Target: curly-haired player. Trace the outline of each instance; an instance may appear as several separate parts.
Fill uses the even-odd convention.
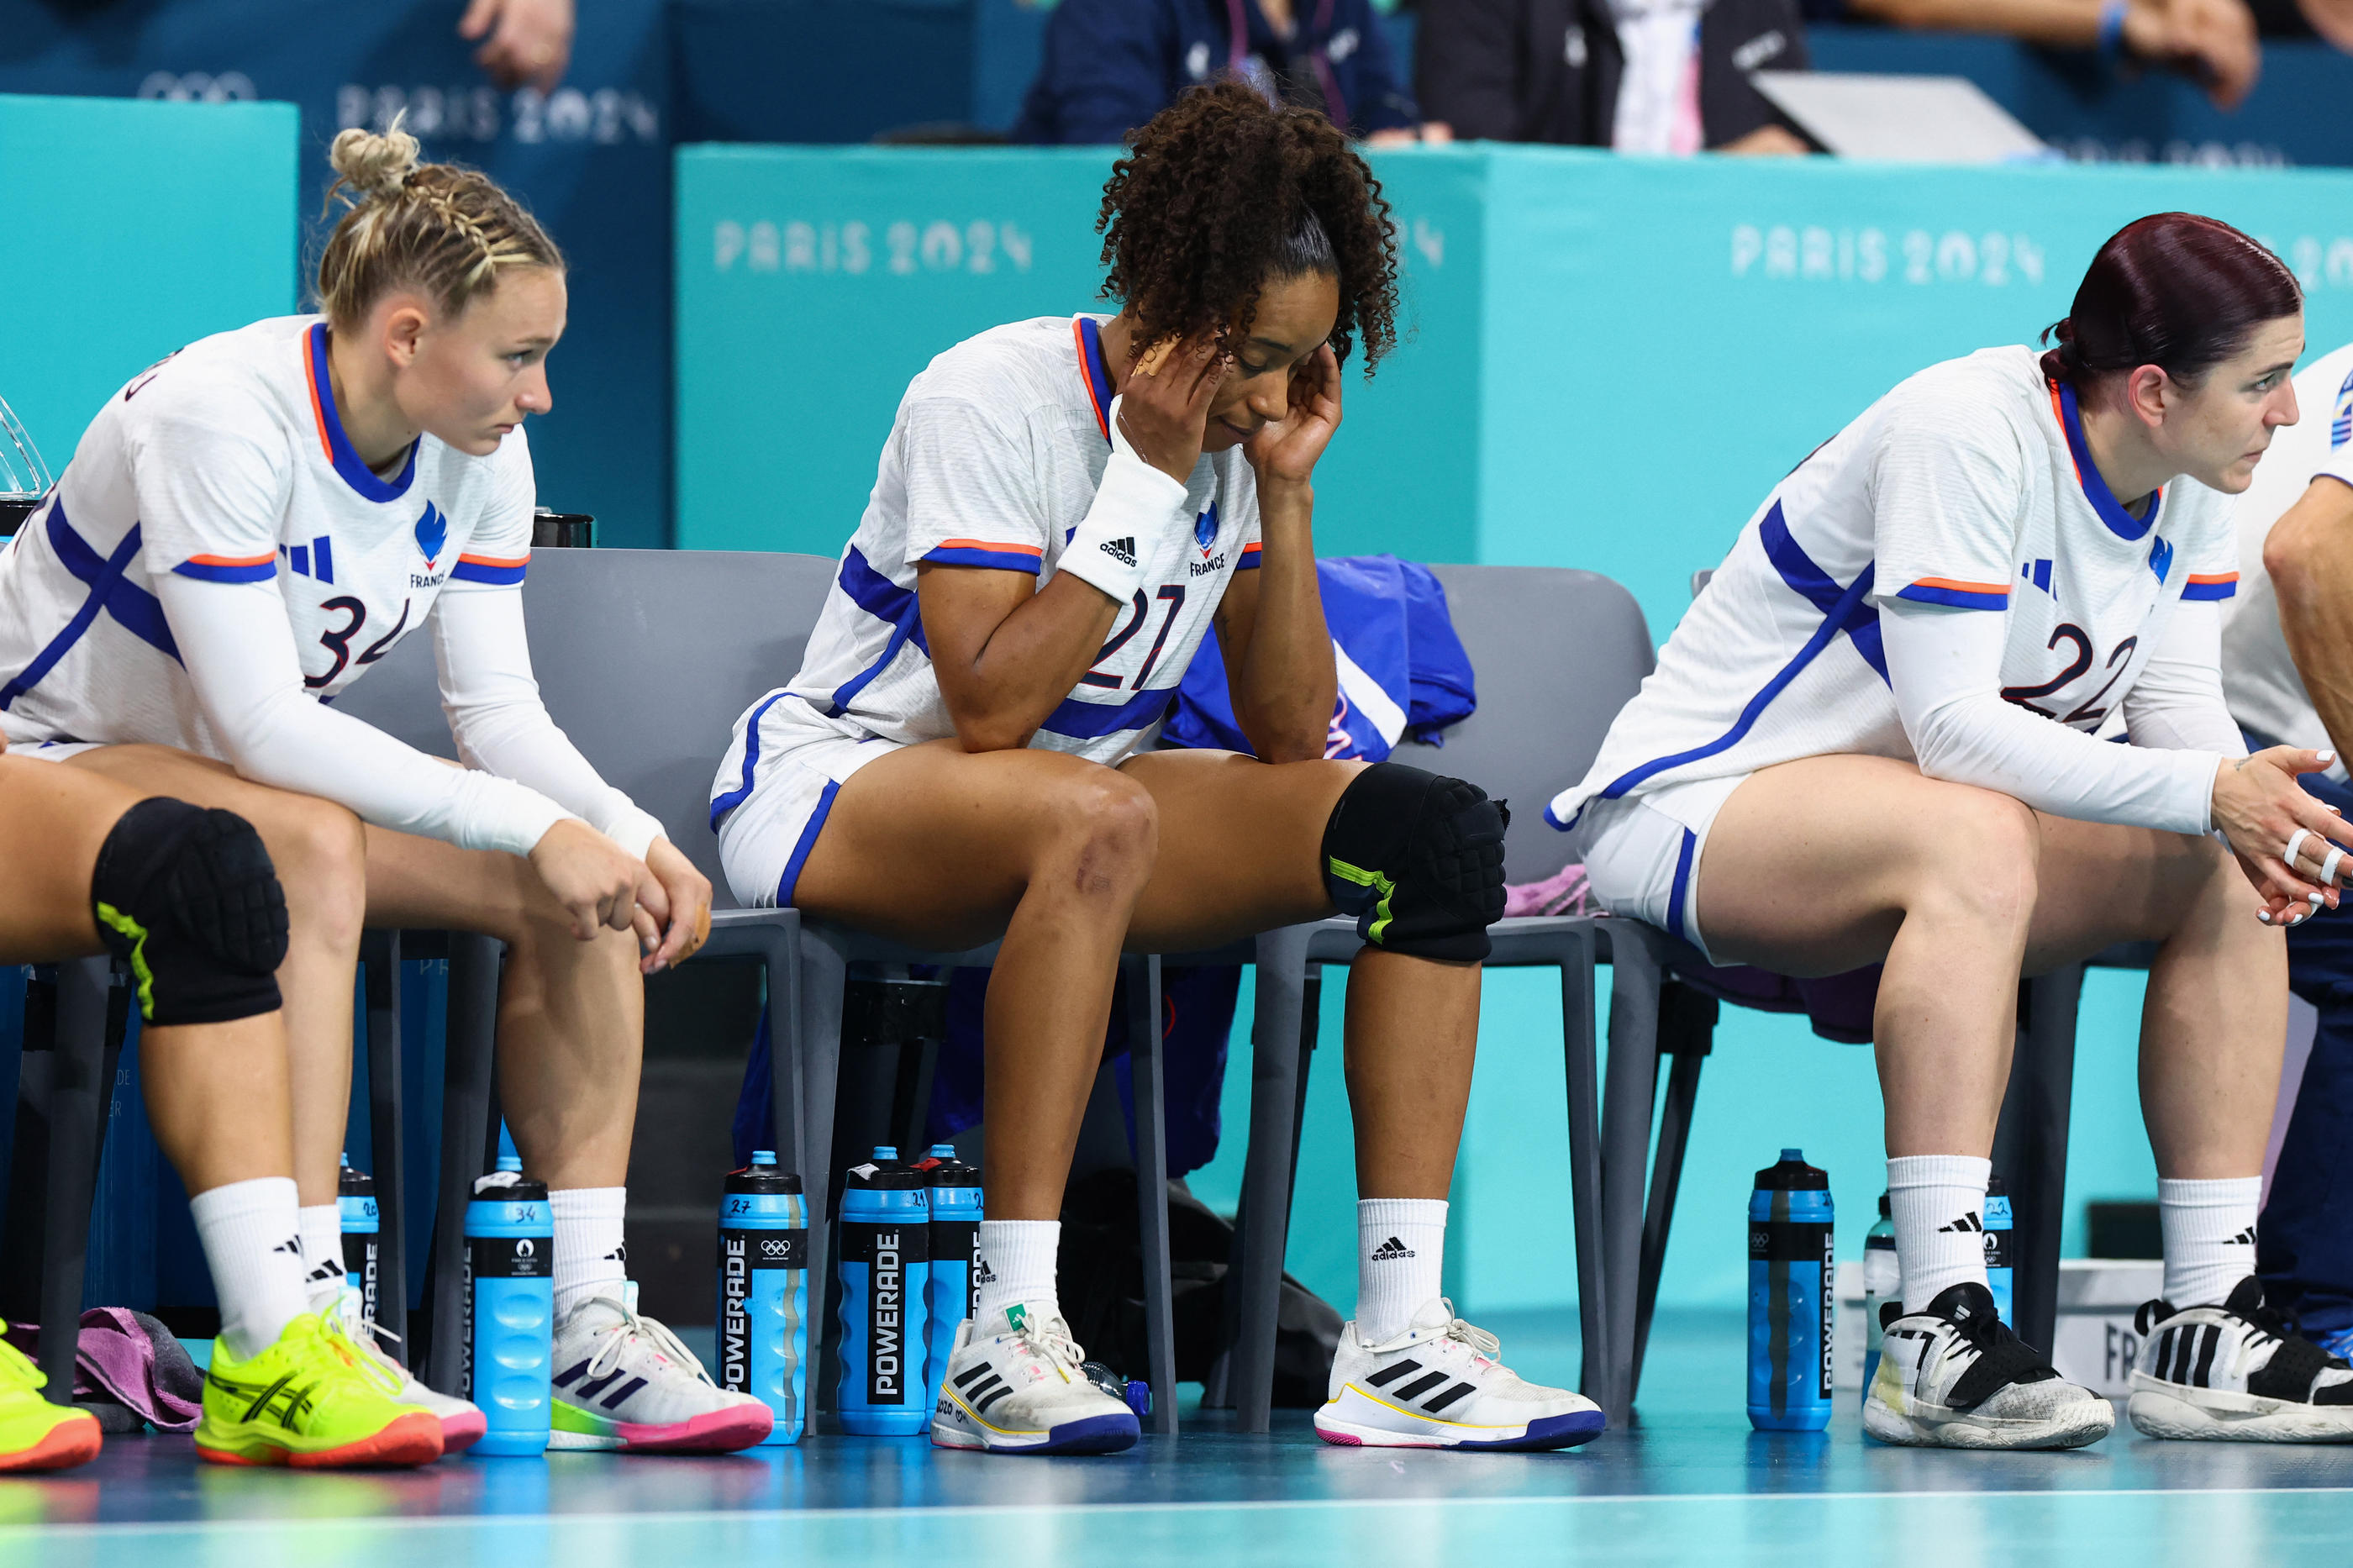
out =
[[[1089,1383],[1056,1300],[1057,1216],[1124,947],[1186,951],[1345,910],[1369,939],[1350,974],[1346,1055],[1361,1196],[1359,1315],[1345,1332],[1318,1430],[1336,1444],[1558,1448],[1597,1435],[1602,1413],[1573,1394],[1523,1384],[1439,1294],[1445,1211],[1472,1064],[1485,927],[1501,913],[1501,811],[1472,785],[1402,766],[1323,761],[1336,682],[1312,553],[1312,473],[1341,421],[1341,355],[1360,340],[1368,363],[1393,342],[1394,256],[1386,207],[1366,166],[1325,120],[1221,84],[1192,92],[1138,132],[1108,186],[1102,225],[1119,315],[1043,318],[996,328],[942,353],[910,386],[800,673],[745,712],[714,784],[713,818],[736,896],[948,948],[1003,938],[987,1004],[986,1187],[977,1313],[959,1331],[931,1426],[935,1444],[999,1452],[1104,1452],[1135,1441],[1134,1415]],[[1184,668],[1213,623],[1250,755],[1150,750]]]

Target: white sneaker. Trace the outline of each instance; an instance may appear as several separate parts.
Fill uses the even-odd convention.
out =
[[[2162,1300],[2145,1303],[2135,1319],[2143,1342],[2131,1376],[2130,1417],[2137,1430],[2151,1437],[2284,1442],[2353,1442],[2353,1367],[2302,1337],[2284,1317],[2263,1305],[2261,1281],[2250,1275],[2235,1287],[2225,1303],[2177,1310]]]
[[[1405,1331],[1379,1344],[1366,1345],[1354,1321],[1344,1326],[1330,1378],[1330,1398],[1314,1417],[1316,1433],[1328,1443],[1354,1446],[1529,1450],[1567,1448],[1589,1441],[1605,1430],[1606,1415],[1594,1404],[1576,1393],[1526,1383],[1499,1362],[1499,1339],[1454,1317],[1451,1302],[1440,1297],[1423,1305]]]
[[[1134,1411],[1096,1386],[1082,1369],[1084,1357],[1059,1311],[1020,1303],[988,1317],[985,1337],[968,1318],[959,1326],[931,1426],[934,1447],[1023,1454],[1101,1454],[1123,1451],[1137,1442],[1141,1427]]]
[[[435,1391],[422,1383],[382,1348],[381,1339],[396,1338],[364,1317],[363,1290],[347,1283],[315,1295],[309,1303],[310,1310],[332,1313],[341,1322],[349,1340],[384,1378],[395,1402],[430,1412],[441,1424],[444,1457],[463,1451],[485,1435],[487,1418],[477,1406],[463,1399]]]
[[[1987,1287],[1972,1282],[1947,1288],[1921,1312],[1894,1317],[1886,1322],[1881,1360],[1865,1401],[1862,1422],[1869,1436],[1892,1445],[1988,1449],[2046,1449],[2081,1447],[2107,1436],[2116,1423],[2110,1402],[2085,1388],[2065,1382],[1999,1318]]]
[[[550,1448],[686,1452],[733,1452],[756,1445],[772,1431],[774,1413],[756,1396],[718,1389],[699,1362],[663,1324],[637,1313],[613,1296],[598,1295],[579,1305],[554,1329],[553,1397]]]

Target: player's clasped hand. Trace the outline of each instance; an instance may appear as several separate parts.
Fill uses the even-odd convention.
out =
[[[2333,753],[2283,746],[2266,749],[2239,762],[2225,762],[2217,772],[2211,809],[2214,826],[2221,830],[2247,878],[2265,901],[2256,916],[2266,923],[2294,926],[2323,908],[2337,908],[2341,887],[2353,879],[2353,854],[2347,850],[2353,830],[2335,811],[2306,793],[2296,781],[2299,774],[2325,771],[2334,761]]]
[[[657,950],[670,910],[669,894],[644,864],[597,830],[575,819],[565,819],[550,827],[532,851],[529,859],[545,885],[570,915],[574,937],[583,942],[594,940],[600,929],[637,931],[642,952]]]
[[[1118,425],[1123,437],[1146,463],[1182,484],[1188,482],[1200,456],[1210,404],[1232,361],[1219,334],[1207,334],[1148,348],[1130,374],[1121,402]]]

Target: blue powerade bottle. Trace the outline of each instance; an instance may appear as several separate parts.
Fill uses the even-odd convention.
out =
[[[1758,1430],[1821,1431],[1831,1419],[1832,1401],[1832,1330],[1835,1307],[1831,1202],[1826,1173],[1805,1164],[1800,1150],[1786,1147],[1778,1164],[1758,1172],[1749,1207],[1749,1288],[1747,1413]]]
[[[488,1428],[470,1451],[483,1456],[534,1456],[544,1452],[550,1436],[553,1304],[553,1221],[546,1186],[521,1176],[519,1158],[502,1156],[497,1172],[478,1181],[466,1212],[468,1279],[465,1373],[467,1394],[484,1413]]]
[[[928,1430],[932,1408],[924,1397],[923,1370],[928,1278],[928,1200],[925,1176],[898,1163],[894,1147],[877,1147],[872,1162],[852,1167],[846,1173],[840,1217],[840,1376],[836,1407],[844,1430],[860,1436],[913,1436]]]
[[[953,1143],[933,1145],[928,1157],[913,1167],[928,1180],[929,1222],[928,1350],[924,1369],[927,1405],[935,1405],[959,1324],[974,1315],[977,1298],[976,1266],[978,1226],[984,1215],[980,1172],[958,1160]]]
[[[2013,1286],[2012,1242],[2013,1222],[2011,1205],[2003,1178],[1990,1176],[1983,1209],[1984,1246],[1988,1283],[2000,1320],[2016,1328],[2012,1313]]]
[[[719,1386],[733,1392],[752,1394],[769,1405],[776,1422],[763,1446],[795,1444],[804,1429],[806,1392],[807,1227],[800,1177],[778,1169],[773,1151],[756,1151],[749,1167],[727,1176],[721,1208],[717,1352]]]
[[[347,1154],[343,1157],[339,1181],[339,1222],[347,1282],[360,1290],[364,1320],[371,1324],[379,1321],[379,1214],[372,1176],[351,1167]]]

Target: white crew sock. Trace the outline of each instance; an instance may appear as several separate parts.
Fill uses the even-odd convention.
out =
[[[1057,1263],[1060,1226],[1059,1221],[984,1221],[979,1222],[976,1251],[979,1272],[975,1324],[988,1322],[993,1316],[1018,1303],[1042,1305],[1059,1313]]]
[[[2177,1308],[2221,1304],[2241,1279],[2255,1272],[2256,1228],[2262,1187],[2260,1175],[2232,1179],[2159,1179],[2159,1208],[2164,1256],[2164,1299]]]
[[[292,1320],[309,1310],[298,1192],[291,1177],[264,1177],[227,1184],[195,1194],[189,1203],[215,1288],[221,1315],[220,1335],[237,1358],[247,1359],[273,1344]]]
[[[1922,1312],[1943,1291],[1960,1283],[1987,1283],[1982,1212],[1990,1170],[1989,1159],[1955,1155],[1930,1155],[1889,1158],[1887,1184],[1906,1313]]]
[[[306,1265],[306,1290],[311,1310],[317,1310],[334,1305],[346,1280],[343,1257],[339,1204],[303,1206],[300,1210],[300,1224]]]
[[[1357,1204],[1359,1233],[1357,1326],[1359,1340],[1367,1345],[1382,1343],[1407,1331],[1419,1308],[1440,1295],[1444,1238],[1449,1205],[1443,1200],[1391,1199],[1360,1199]]]
[[[623,1186],[554,1190],[549,1194],[554,1233],[554,1319],[559,1325],[576,1307],[600,1294],[621,1300],[628,1273],[624,1229],[627,1189]]]

